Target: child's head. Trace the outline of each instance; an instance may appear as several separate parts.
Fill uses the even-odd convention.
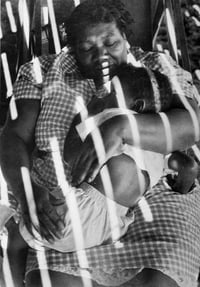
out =
[[[150,71],[146,68],[142,67],[137,68],[129,64],[122,64],[117,71],[117,75],[121,83],[124,95],[127,108],[134,110],[137,112],[155,112],[164,111],[170,108],[171,103],[172,99],[172,90],[168,78],[164,75],[157,71]]]

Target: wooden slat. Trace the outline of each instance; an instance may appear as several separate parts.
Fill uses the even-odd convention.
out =
[[[175,26],[173,9],[172,5],[171,0],[165,0],[165,15],[167,30],[169,44],[169,48],[171,56],[178,62],[178,50],[177,43]]]
[[[18,33],[17,42],[18,59],[17,62],[16,71],[18,71],[19,67],[23,64],[30,60],[31,60],[32,56],[31,47],[31,33],[28,40],[27,38],[26,40],[24,33],[24,27],[19,22],[18,26],[18,30],[17,35]],[[34,13],[35,1],[36,0],[27,0],[24,2],[26,2],[29,15],[29,27],[25,27],[26,29],[29,28],[30,33],[31,31],[31,27]],[[28,41],[28,46],[27,44]]]
[[[34,52],[33,50],[34,55],[38,56],[41,55],[42,40],[41,39],[42,28],[41,25],[41,0],[35,0],[34,12],[33,15],[31,29],[33,31],[34,35],[33,34],[33,39],[32,44],[33,42],[33,46]]]
[[[152,29],[152,36],[154,37],[159,29],[161,20],[163,15],[164,9],[164,0],[154,0],[152,1],[151,2],[151,7]]]
[[[183,68],[189,71],[191,71],[190,62],[188,52],[186,39],[184,26],[182,17],[180,0],[171,0],[172,4],[172,8],[174,12],[174,19],[177,41],[181,51],[182,65]]]
[[[130,13],[134,20],[134,22],[131,26],[133,34],[129,41],[131,45],[136,45],[141,47],[145,50],[151,50],[152,48],[152,35],[151,14],[151,0],[122,0],[124,3],[127,9]]]

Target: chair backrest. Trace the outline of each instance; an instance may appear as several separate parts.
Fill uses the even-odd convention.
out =
[[[134,22],[132,25],[132,29],[133,35],[129,40],[130,44],[135,45],[137,45],[141,47],[145,50],[151,50],[152,48],[152,23],[151,2],[153,2],[154,1],[148,0],[133,0],[131,1],[127,0],[123,0],[123,2],[131,14],[133,18]]]

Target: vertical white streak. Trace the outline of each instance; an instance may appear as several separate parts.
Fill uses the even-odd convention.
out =
[[[3,69],[4,75],[5,80],[7,89],[7,97],[10,97],[12,94],[12,82],[10,73],[9,68],[7,57],[6,53],[2,53],[1,56]]]
[[[52,0],[47,0],[49,12],[50,21],[51,25],[53,38],[54,42],[55,50],[56,54],[57,54],[61,52],[61,47],[59,38],[58,33],[56,22],[54,10]]]
[[[8,17],[11,29],[11,30],[13,33],[17,32],[17,28],[16,26],[15,19],[14,17],[12,8],[11,3],[10,1],[6,1],[6,4],[5,2]]]
[[[115,90],[119,108],[125,109],[127,108],[123,91],[119,78],[117,76],[112,79],[112,82]],[[134,144],[138,147],[140,147],[140,136],[138,127],[137,122],[133,114],[127,113],[128,120],[131,128],[131,135],[133,139]],[[152,218],[152,214],[150,208],[148,207],[147,209],[147,203],[144,199],[139,205],[142,211],[143,215],[147,213],[147,216],[144,218]],[[140,194],[144,189],[144,184],[142,175],[138,166],[136,165],[138,181],[139,182]],[[139,159],[142,163],[143,166],[145,166],[145,163],[142,150],[140,150],[140,148],[133,154],[135,158],[139,158]],[[142,210],[143,207],[144,210]]]
[[[111,198],[113,200],[113,204],[110,200],[107,200],[107,205],[109,216],[110,221],[111,231],[112,240],[115,241],[120,237],[120,233],[118,220],[116,212],[116,207],[114,201],[114,197],[112,185],[108,169],[106,165],[100,170],[100,173],[105,192],[107,198]],[[90,129],[92,125],[93,132],[91,134],[92,138],[97,154],[98,160],[101,164],[105,163],[105,158],[106,158],[104,146],[102,139],[102,138],[98,129],[96,129],[96,125],[92,118],[91,117],[91,121],[89,123],[90,127],[88,128]],[[86,120],[88,116],[88,111],[86,107],[82,98],[83,97],[78,97],[77,99],[76,106],[77,112],[80,112],[81,118],[82,121]]]
[[[195,74],[198,80],[200,80],[200,69],[196,69],[195,72]]]
[[[194,86],[194,97],[196,100],[199,107],[200,107],[200,95],[198,90],[196,86]]]
[[[145,198],[146,197],[143,197],[139,200],[138,205],[140,208],[142,212],[144,218],[146,222],[152,222],[153,220],[153,216],[151,210],[147,201]]]
[[[163,50],[163,46],[160,44],[156,44],[156,47],[158,51],[162,52]]]
[[[121,83],[118,77],[117,76],[112,79],[112,82],[116,93],[117,103],[118,101],[119,108],[126,109],[128,109],[127,108]],[[137,147],[140,147],[140,138],[138,126],[135,118],[134,115],[130,115],[128,112],[126,115],[128,119],[131,129],[131,135],[133,139],[134,143]],[[140,190],[143,190],[144,187],[141,172],[140,174],[139,169],[137,165],[136,166],[137,170],[137,174],[140,188]],[[139,157],[141,162],[143,163],[143,166],[145,166],[144,161],[143,154],[141,150],[139,149],[138,148],[137,155],[135,153],[135,157]]]
[[[171,41],[174,54],[176,58],[177,63],[178,61],[178,54],[177,52],[178,48],[177,50],[176,36],[174,26],[174,24],[172,20],[172,16],[171,16],[169,8],[166,8],[166,12],[165,10],[166,15],[167,25]]]
[[[76,111],[76,113],[80,113],[81,117],[81,121],[85,121],[83,120],[87,119],[88,115],[88,111],[86,107],[83,99],[82,96],[77,96],[76,99],[75,107]]]
[[[8,205],[8,190],[7,185],[1,170],[1,166],[0,168],[0,199],[2,200],[0,200],[2,204]]]
[[[75,193],[75,189],[69,186],[69,185],[65,177],[64,169],[58,142],[56,138],[52,137],[50,140],[50,144],[52,152],[52,156],[54,163],[54,165],[58,182],[59,187],[60,186],[65,197],[68,208],[74,235],[75,243],[77,251],[78,259],[81,267],[84,268],[88,268],[88,264],[87,257],[85,252],[84,247],[85,246],[84,241],[82,229],[80,217],[78,208]],[[85,287],[91,287],[92,285],[91,281],[87,278],[84,277],[84,274],[81,274],[82,276],[83,283]]]
[[[127,108],[124,96],[123,90],[119,79],[118,76],[114,76],[112,79],[112,82],[115,89],[117,101],[118,102],[118,106],[123,109],[126,109]]]
[[[200,21],[194,16],[190,17],[192,18],[194,22],[197,27],[200,27]]]
[[[1,25],[0,26],[0,39],[4,38],[3,37],[3,35]]]
[[[105,83],[104,82],[104,86],[109,94],[111,91],[111,81],[110,80],[108,81]]]
[[[159,113],[160,116],[163,123],[165,129],[166,143],[166,147],[167,153],[171,152],[173,147],[172,140],[172,136],[170,124],[169,120],[166,114],[161,112],[162,113]]]
[[[200,6],[196,4],[195,4],[191,6],[194,7],[192,8],[196,10],[196,13],[197,11],[200,17]]]
[[[32,60],[33,64],[33,69],[35,76],[35,77],[37,84],[41,84],[43,79],[42,78],[42,73],[40,63],[38,57],[36,57]]]
[[[28,9],[26,0],[19,0],[19,4],[18,9],[20,22],[23,29],[26,42],[27,49],[28,47],[29,49],[30,32],[30,22]]]
[[[114,200],[114,194],[109,172],[107,166],[105,165],[102,169],[101,167],[100,173],[105,192],[107,198],[109,198],[113,200],[113,202],[109,200],[107,200],[108,211],[109,215],[111,229],[111,233],[112,239],[115,242],[120,237],[120,233],[118,219],[116,211],[116,206]],[[97,128],[93,130],[91,134],[97,155],[100,166],[101,166],[105,163],[106,159],[107,156],[105,152],[104,145],[100,132],[98,128]],[[95,126],[95,123],[93,123],[93,126]]]
[[[10,100],[9,107],[11,118],[12,120],[16,120],[18,117],[18,113],[15,100],[14,96],[12,96]]]
[[[6,286],[14,287],[14,283],[13,280],[9,263],[7,251],[8,241],[8,233],[7,229],[0,224],[0,243],[2,248],[3,254],[3,258],[2,267]],[[7,185],[2,173],[1,168],[0,169],[0,196],[1,200],[0,201],[0,205],[2,204],[6,209],[9,205],[8,198],[8,192]],[[8,217],[7,218],[7,220],[9,215],[11,218],[11,211],[8,211],[7,215],[3,214]],[[3,209],[0,210],[3,211]],[[1,217],[2,215],[2,214],[0,215]],[[10,212],[10,216],[9,214]]]
[[[74,0],[74,3],[75,7],[79,5],[80,4],[80,0]]]
[[[200,163],[200,151],[198,147],[196,146],[198,145],[194,145],[190,148],[192,148],[194,152],[196,157],[197,157],[197,158]]]
[[[31,217],[32,224],[36,226],[37,227],[39,227],[39,221],[37,216],[37,212],[34,197],[32,187],[30,176],[28,169],[25,167],[21,167],[21,173],[24,186],[25,193],[27,202],[28,204],[30,217]]]
[[[32,231],[35,235],[35,231],[34,226],[38,228],[39,226],[39,219],[38,219],[36,207],[33,192],[30,176],[29,170],[25,167],[21,167],[21,173],[24,186],[25,194],[28,205],[30,218],[33,225]],[[45,252],[43,248],[41,246],[41,250],[37,252],[37,258],[40,269],[41,277],[43,286],[51,287],[51,283],[49,275],[47,269],[47,265],[46,261]],[[35,236],[40,237],[40,241],[42,241],[42,239],[39,233],[38,232]],[[46,268],[43,267],[45,266]]]
[[[15,286],[14,283],[11,272],[8,256],[7,252],[8,240],[8,232],[6,228],[4,228],[3,232],[0,237],[0,240],[2,248],[3,254],[3,258],[2,267],[4,276],[5,284],[6,286],[13,287]]]
[[[49,21],[49,19],[48,16],[49,18],[48,13],[48,7],[47,6],[43,6],[42,9],[42,26],[44,26],[48,25]]]

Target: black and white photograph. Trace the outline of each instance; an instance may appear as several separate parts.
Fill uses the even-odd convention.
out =
[[[0,19],[0,49],[1,53],[0,94],[0,287],[200,287],[200,0],[1,0]]]

